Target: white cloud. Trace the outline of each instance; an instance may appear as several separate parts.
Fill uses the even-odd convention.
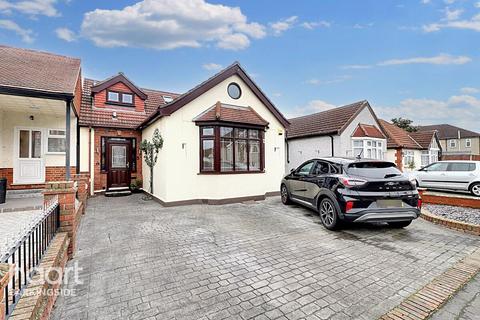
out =
[[[428,4],[432,1],[430,0],[421,0],[421,3],[424,4]]]
[[[55,31],[57,37],[63,40],[68,42],[72,42],[76,40],[77,38],[76,33],[71,30],[67,28],[57,28]]]
[[[459,20],[460,13],[458,16],[450,15],[451,19],[449,19],[447,14],[445,21],[434,23],[428,24],[423,26],[423,30],[428,33],[431,32],[435,32],[445,28],[456,29],[472,30],[480,33],[480,14],[475,15],[469,19],[465,19]]]
[[[13,21],[9,20],[0,20],[0,29],[3,29],[11,31],[15,33],[21,37],[23,42],[30,43],[34,41],[33,35],[33,31],[29,29],[25,29],[23,28]]]
[[[371,23],[363,24],[358,24],[358,23],[353,26],[354,29],[363,29],[372,27],[374,24],[372,21]]]
[[[461,92],[465,94],[473,94],[480,93],[480,89],[479,88],[469,87],[464,87],[460,89]]]
[[[345,65],[341,67],[341,68],[345,70],[354,69],[354,70],[357,69],[369,69],[373,66],[369,65]]]
[[[282,34],[287,30],[293,27],[296,22],[297,22],[298,18],[297,16],[291,16],[291,17],[283,19],[273,23],[270,23],[270,27],[272,28],[274,35],[278,36]]]
[[[337,106],[336,105],[326,102],[322,100],[313,100],[309,102],[304,106],[298,106],[289,111],[285,112],[287,118],[299,117],[300,116],[307,115],[324,111],[335,108]]]
[[[205,63],[207,64],[203,64],[202,67],[206,70],[213,71],[220,70],[222,67],[222,65],[215,63]]]
[[[60,15],[55,6],[57,0],[31,0],[15,1],[0,0],[0,12],[7,12],[16,11],[33,16],[42,15],[52,17]]]
[[[422,98],[420,99],[413,98],[402,100],[398,106],[385,107],[375,106],[374,108],[378,116],[382,118],[389,119],[396,117],[402,117],[414,120],[416,124],[429,124],[448,123],[473,130],[478,132],[478,115],[480,112],[480,99],[467,95],[459,95],[457,96],[452,96],[445,100],[439,100]]]
[[[305,22],[300,25],[305,28],[311,30],[318,28],[323,27],[327,28],[331,26],[331,23],[327,21],[317,21],[315,22]]]
[[[423,64],[446,65],[459,65],[471,62],[471,58],[464,56],[454,56],[446,54],[441,54],[436,56],[430,57],[417,57],[402,59],[394,59],[388,60],[378,63],[379,66],[402,65],[405,64]]]
[[[478,3],[477,1],[474,5],[474,7],[479,8],[480,8],[480,0]]]
[[[250,38],[259,39],[266,36],[265,27],[258,23],[249,23],[246,16],[241,12],[240,8],[208,3],[203,0],[188,0],[184,1],[170,0],[144,0],[118,10],[110,10],[98,9],[86,13],[82,22],[81,31],[83,36],[93,41],[97,46],[106,47],[143,47],[163,50],[184,47],[199,47],[213,43],[220,48],[234,50],[244,49],[250,45]]]
[[[446,7],[445,10],[445,20],[450,21],[454,20],[458,20],[461,15],[463,12],[463,10],[462,9],[450,10],[449,7]]]
[[[322,80],[315,78],[310,79],[305,81],[305,83],[313,85],[325,85],[339,83],[346,81],[352,78],[352,76],[348,75],[344,75],[340,76],[337,76],[331,79],[327,80]]]

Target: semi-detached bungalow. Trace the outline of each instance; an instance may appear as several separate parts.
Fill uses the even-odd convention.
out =
[[[222,203],[253,199],[263,199],[269,195],[277,194],[285,169],[285,144],[286,128],[290,124],[237,62],[184,94],[178,94],[138,87],[122,73],[101,81],[81,78],[80,60],[48,53],[0,46],[0,177],[8,178],[8,189],[21,188],[42,188],[46,181],[71,179],[71,173],[84,173],[91,176],[91,193],[129,187],[132,181],[140,178],[147,187],[150,176],[142,157],[139,146],[143,139],[151,139],[155,129],[159,129],[164,141],[154,172],[153,196],[166,205],[193,203]]]

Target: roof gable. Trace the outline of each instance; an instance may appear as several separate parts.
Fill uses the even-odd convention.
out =
[[[382,133],[380,129],[373,125],[363,124],[360,123],[357,127],[352,135],[352,137],[366,137],[371,138],[386,139],[386,136]]]
[[[123,73],[119,73],[119,74],[101,82],[96,84],[91,87],[91,92],[93,93],[97,93],[107,89],[116,84],[120,82],[122,83],[143,100],[145,100],[147,97],[146,93],[132,83]]]
[[[428,131],[422,131],[412,132],[408,134],[421,146],[425,149],[429,149],[432,143],[436,137],[436,131],[432,130]]]
[[[395,148],[418,149],[423,149],[423,147],[418,143],[410,136],[408,132],[400,128],[395,125],[384,120],[380,119],[380,123],[383,129],[387,136],[387,148]]]
[[[334,134],[341,134],[358,115],[359,113],[367,107],[378,124],[377,118],[367,100],[363,100],[351,104],[313,114],[295,118],[289,119],[290,125],[287,136],[289,139],[313,136],[318,136]]]
[[[138,128],[144,128],[148,126],[153,122],[160,117],[170,115],[192,101],[200,96],[226,79],[234,75],[239,76],[250,89],[284,127],[288,127],[289,122],[273,104],[268,98],[247,74],[237,61],[231,65],[187,92],[166,105],[159,107],[158,110],[145,120]]]
[[[269,123],[258,114],[253,108],[226,104],[222,104],[221,102],[217,102],[215,105],[209,108],[192,120],[195,122],[211,122],[220,121],[225,122],[247,124],[265,127],[268,126]]]

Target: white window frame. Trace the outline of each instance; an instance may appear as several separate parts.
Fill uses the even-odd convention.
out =
[[[45,147],[45,153],[48,154],[56,154],[63,155],[67,152],[63,151],[49,151],[49,138],[62,138],[66,140],[66,130],[65,128],[48,128],[45,136],[46,136]],[[63,135],[58,135],[50,134],[50,131],[61,131],[65,132],[65,134]]]
[[[369,149],[372,153],[371,159],[381,160],[385,159],[386,145],[386,139],[370,138],[356,137],[352,137],[352,147],[351,152],[352,150],[353,157],[356,157],[355,149],[359,149],[362,147],[354,147],[354,141],[362,141],[363,151],[361,157],[365,159]]]
[[[448,142],[449,147],[452,148],[456,148],[457,146],[457,140],[455,139],[449,139]]]
[[[165,103],[169,103],[174,100],[172,96],[167,95],[163,95],[163,98]]]
[[[414,150],[408,150],[404,149],[402,153],[403,153],[402,158],[403,167],[405,168],[409,168],[409,164],[412,163],[415,165],[416,168],[417,164],[415,164],[415,154]]]
[[[469,138],[465,140],[465,147],[467,148],[471,148],[471,139]]]

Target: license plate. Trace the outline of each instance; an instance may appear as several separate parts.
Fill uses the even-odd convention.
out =
[[[396,208],[403,207],[403,201],[401,200],[377,200],[376,203],[378,208]]]

